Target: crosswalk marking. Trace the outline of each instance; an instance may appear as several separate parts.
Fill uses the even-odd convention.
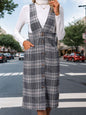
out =
[[[6,73],[0,73],[0,76],[2,76]]]
[[[2,77],[5,76],[3,77],[8,76],[12,76],[23,75],[23,72],[15,72],[11,73],[0,73],[0,77]],[[83,76],[86,75],[86,73],[67,73],[61,74],[60,72],[60,76],[64,76],[67,75],[72,76],[83,75]]]
[[[13,73],[7,73],[3,74],[3,76],[8,76],[12,74]]]
[[[60,74],[60,76],[66,76],[64,74]]]
[[[59,108],[69,108],[82,107],[86,107],[86,102],[60,102],[59,105],[58,109]]]
[[[19,75],[23,75],[23,72],[15,72],[13,73],[0,73],[0,76],[14,76]],[[60,76],[64,76],[64,74],[60,74]]]
[[[0,76],[14,76],[19,75],[23,75],[23,72],[15,72],[13,73],[0,73]]]
[[[65,73],[65,74],[73,76],[80,75],[86,75],[86,73]]]
[[[19,72],[15,72],[17,73],[12,73],[13,76],[18,75],[19,75]],[[22,74],[23,74],[23,73],[22,72]]]
[[[14,76],[19,75],[23,75],[23,72],[16,72],[14,73],[0,73],[0,76],[12,76],[10,75]]]
[[[86,93],[60,93],[59,96],[60,101],[62,99],[66,100],[64,99],[70,99],[70,102],[66,102],[62,101],[64,102],[59,101],[59,105],[58,108],[70,108],[74,107],[72,108],[77,107],[86,107],[86,101],[82,102],[84,101],[72,101],[71,103],[71,99],[86,99]],[[0,98],[0,108],[17,107],[21,107],[22,105],[22,103],[23,97],[7,97],[5,98]]]
[[[61,99],[86,99],[86,93],[61,93],[60,96]]]

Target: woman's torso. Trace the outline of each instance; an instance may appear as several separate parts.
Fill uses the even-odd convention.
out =
[[[46,21],[48,16],[50,6],[48,5],[44,5],[40,6],[36,4],[35,5],[36,7],[37,17],[42,27],[44,27]],[[26,11],[25,19],[25,23],[29,24],[28,25],[28,29],[29,33],[33,33],[32,32],[30,25],[30,5],[25,5],[25,13]],[[46,7],[45,8],[45,9],[42,8]]]

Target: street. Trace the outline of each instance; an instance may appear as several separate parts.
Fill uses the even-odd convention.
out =
[[[86,61],[85,63],[79,62],[68,62],[60,58],[60,78],[59,76],[60,82],[59,89],[60,93],[59,102],[59,107],[56,109],[54,109],[52,110],[50,115],[78,115],[86,115]],[[37,113],[34,109],[33,111],[25,109],[27,110],[21,108],[22,102],[22,85],[23,67],[23,61],[19,61],[17,56],[14,60],[8,60],[8,62],[6,63],[0,63],[0,115],[33,115],[37,115]]]

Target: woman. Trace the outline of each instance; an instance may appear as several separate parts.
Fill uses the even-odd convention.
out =
[[[64,27],[64,15],[62,6],[61,6],[57,0],[53,1],[47,0],[33,0],[33,3],[23,6],[23,7],[20,13],[18,21],[15,28],[15,38],[22,44],[23,44],[25,50],[24,55],[23,81],[23,100],[22,107],[24,108],[33,109],[37,110],[38,115],[49,115],[52,108],[56,108],[58,107],[59,93],[59,57],[57,45],[57,40],[61,40],[63,39],[65,34]],[[21,29],[25,23],[28,23],[29,28],[28,35],[28,39],[25,40],[20,34]]]

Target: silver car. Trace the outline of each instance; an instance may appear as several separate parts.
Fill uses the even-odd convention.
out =
[[[19,56],[19,60],[24,60],[24,53],[20,53]]]

